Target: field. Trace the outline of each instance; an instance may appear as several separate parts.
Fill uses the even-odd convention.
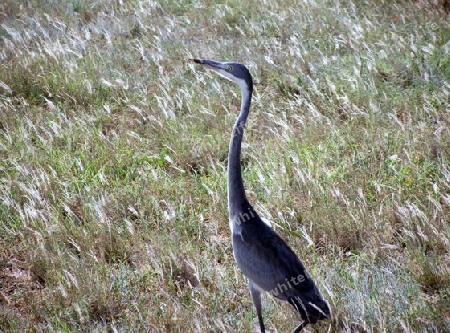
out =
[[[219,4],[212,1],[80,0],[5,0],[0,5],[0,332],[258,332],[258,324],[245,279],[234,263],[227,217],[226,170],[229,136],[240,105],[239,88],[215,74],[187,61],[193,57],[245,63],[256,81],[252,109],[247,123],[242,155],[243,175],[248,195],[258,213],[276,229],[302,259],[332,308],[333,321],[307,327],[306,332],[450,332],[450,9],[449,1],[317,0],[248,1],[226,0]],[[300,321],[291,306],[277,302],[267,295],[263,297],[263,314],[268,332],[290,332]]]

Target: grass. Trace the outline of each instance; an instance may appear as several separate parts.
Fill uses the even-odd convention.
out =
[[[53,331],[248,332],[257,330],[257,322],[243,275],[236,268],[231,249],[226,206],[226,166],[229,135],[241,100],[237,88],[210,72],[195,67],[186,60],[193,57],[241,61],[248,65],[255,79],[255,92],[243,149],[244,178],[249,197],[261,215],[270,220],[305,263],[331,305],[334,315],[331,332],[445,332],[450,330],[450,58],[448,4],[444,1],[306,1],[205,3],[193,1],[90,1],[27,1],[23,3],[7,0],[0,9],[0,331]],[[263,304],[266,327],[272,332],[291,330],[299,319],[290,307],[265,296]],[[307,328],[311,332],[325,332],[326,323]]]

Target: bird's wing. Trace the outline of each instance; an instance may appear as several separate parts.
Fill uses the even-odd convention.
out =
[[[279,235],[271,228],[262,222],[256,227],[245,227],[241,229],[239,234],[233,235],[233,245],[235,257],[239,267],[245,275],[262,289],[270,293],[275,297],[287,300],[289,297],[294,296],[299,293],[307,293],[316,288],[304,266],[293,251]]]
[[[241,271],[255,284],[261,289],[269,293],[274,297],[289,302],[301,315],[303,320],[309,323],[314,323],[318,320],[324,319],[330,315],[329,307],[307,271],[297,256],[276,232],[262,222],[244,226],[238,232],[233,234],[233,247],[235,258]]]

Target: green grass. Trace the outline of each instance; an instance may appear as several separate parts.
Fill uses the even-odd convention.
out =
[[[305,263],[334,311],[331,332],[445,332],[450,330],[450,57],[450,28],[445,1],[308,1],[256,2],[136,1],[28,1],[23,4],[8,0],[0,8],[0,225],[0,332],[29,331],[257,332],[257,321],[244,278],[235,265],[230,242],[226,202],[226,166],[229,135],[240,104],[239,88],[187,61],[193,57],[242,61],[254,75],[255,91],[243,147],[243,171],[248,195],[262,217],[269,219]],[[290,307],[265,296],[262,306],[268,331],[291,331],[299,319]],[[327,322],[307,329],[311,332],[326,332]]]

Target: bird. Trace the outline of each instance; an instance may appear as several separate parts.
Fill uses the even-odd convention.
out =
[[[299,312],[302,320],[292,333],[300,333],[307,324],[314,324],[320,320],[331,319],[331,311],[329,305],[320,292],[312,278],[301,261],[291,248],[274,229],[262,220],[248,200],[245,191],[241,167],[241,148],[246,121],[250,111],[253,89],[253,79],[247,67],[241,63],[231,62],[222,62],[211,60],[194,58],[190,60],[216,72],[240,86],[241,94],[241,106],[239,114],[233,127],[229,145],[227,185],[229,225],[231,231],[233,254],[238,267],[248,279],[248,286],[253,304],[256,310],[261,333],[265,333],[265,327],[262,315],[261,292],[267,292],[275,298],[289,303]]]

